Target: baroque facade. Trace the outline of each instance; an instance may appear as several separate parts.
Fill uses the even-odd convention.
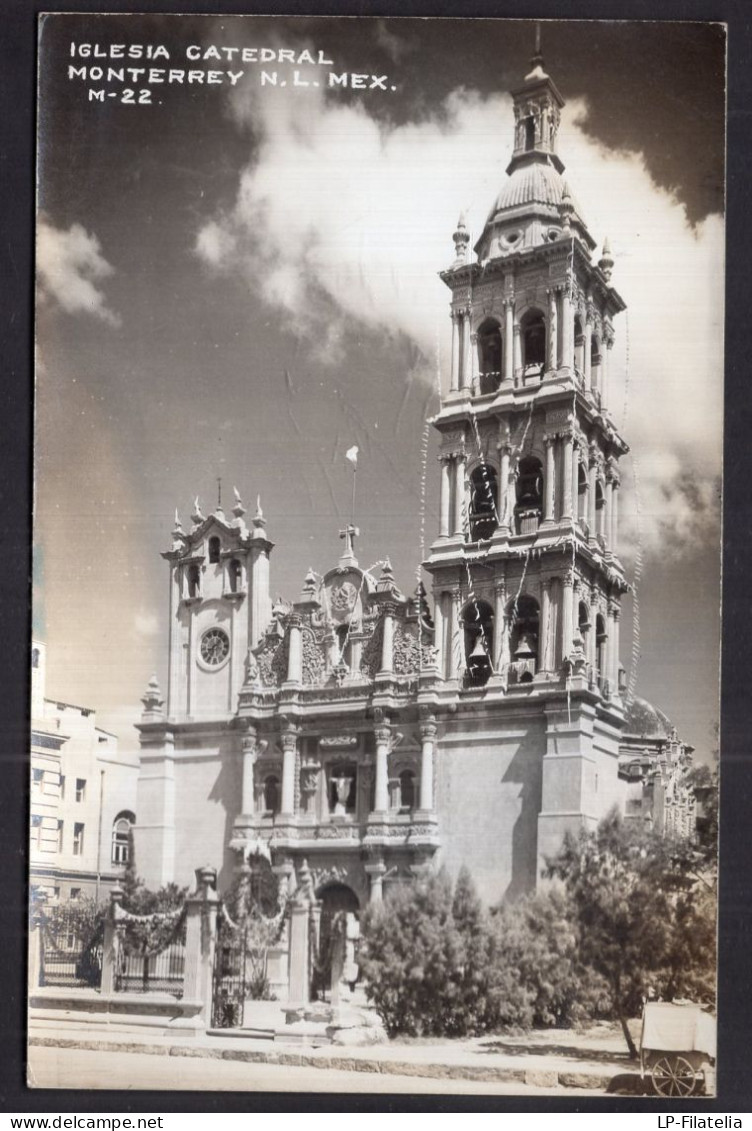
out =
[[[155,680],[143,699],[137,838],[139,869],[152,887],[171,880],[186,884],[199,864],[221,864],[220,883],[227,886],[239,861],[262,855],[290,886],[305,859],[319,897],[353,911],[431,863],[469,867],[485,900],[492,903],[535,887],[544,858],[556,850],[566,832],[594,826],[615,804],[624,810],[627,781],[619,772],[624,713],[619,655],[620,604],[628,586],[618,552],[619,459],[629,450],[610,415],[609,356],[623,302],[612,283],[613,261],[606,243],[600,256],[564,174],[556,139],[563,100],[539,56],[514,96],[514,147],[507,177],[472,253],[462,219],[454,234],[454,261],[440,276],[450,291],[453,357],[434,424],[439,436],[439,528],[424,566],[432,588],[409,597],[399,590],[387,559],[376,577],[357,564],[355,526],[341,530],[342,555],[328,572],[306,574],[298,601],[271,603],[269,573],[272,544],[260,506],[248,526],[239,496],[229,517],[220,509],[205,517],[197,503],[188,530],[176,519],[172,548],[164,554],[170,573],[170,644],[166,702]]]

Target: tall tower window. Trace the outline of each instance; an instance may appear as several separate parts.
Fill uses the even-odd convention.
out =
[[[279,812],[280,800],[279,778],[275,775],[270,775],[265,778],[263,789],[263,802],[264,812],[269,815],[274,815]]]
[[[399,776],[399,807],[402,812],[411,811],[415,806],[415,774],[410,770],[403,770]]]
[[[584,333],[580,316],[576,314],[574,322],[575,368],[579,371],[580,375],[584,375]]]
[[[470,479],[471,490],[470,495],[470,541],[490,538],[497,526],[498,490],[497,474],[495,468],[489,465],[479,465],[472,473]]]
[[[464,642],[467,682],[472,686],[482,686],[488,681],[492,670],[494,628],[493,623],[493,610],[487,602],[482,600],[476,600],[469,603],[463,611],[462,620],[464,631]]]
[[[129,811],[122,811],[117,816],[113,825],[111,862],[116,865],[124,865],[128,863],[130,851],[130,833],[135,820],[134,814]]]
[[[598,681],[602,688],[605,677],[606,669],[606,657],[607,635],[603,615],[599,614],[596,617],[595,627],[596,631],[596,664]]]
[[[535,147],[535,120],[532,115],[524,118],[524,129],[525,151],[532,151]]]
[[[350,629],[349,625],[341,625],[336,628],[336,633],[338,645],[338,652],[339,662],[344,662],[350,669],[352,664],[352,644],[350,638]]]
[[[596,534],[601,540],[604,536],[605,516],[605,494],[602,481],[599,479],[596,483],[596,496],[595,500],[596,514]]]
[[[481,325],[477,335],[480,379],[480,395],[493,392],[497,389],[501,379],[502,355],[502,337],[499,323],[492,319],[488,319]]]
[[[587,499],[588,483],[586,471],[581,460],[578,465],[578,517],[580,522],[587,523]]]
[[[510,652],[512,660],[512,668],[519,683],[531,682],[538,668],[538,657],[540,626],[539,606],[536,599],[523,594],[517,600],[510,603],[509,612],[511,624]]]
[[[238,559],[232,558],[228,567],[229,582],[230,592],[235,593],[239,592],[241,587],[242,573],[242,566]]]
[[[523,353],[523,364],[526,370],[530,368],[541,368],[545,365],[546,343],[546,326],[544,318],[541,312],[536,310],[531,310],[526,313],[521,322],[521,326]]]
[[[191,565],[188,570],[187,575],[187,580],[188,594],[189,598],[198,598],[201,594],[201,586],[200,571],[198,565]]]
[[[36,670],[39,666],[39,661],[40,653],[38,648],[34,648],[31,654],[32,664],[32,668]]]
[[[219,537],[214,536],[209,539],[208,547],[209,551],[209,562],[216,565],[220,560],[220,554],[221,546]]]
[[[518,534],[534,533],[537,529],[541,518],[543,495],[543,474],[541,462],[535,457],[529,456],[520,462],[516,486],[515,526]]]

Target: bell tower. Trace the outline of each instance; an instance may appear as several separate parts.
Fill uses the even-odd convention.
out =
[[[544,67],[538,40],[529,73],[513,93],[514,133],[507,175],[471,254],[470,236],[462,216],[454,233],[454,261],[440,276],[451,292],[452,353],[434,425],[440,434],[440,527],[425,566],[433,580],[438,698],[452,712],[446,733],[466,749],[484,740],[489,750],[515,747],[512,738],[491,738],[515,727],[531,761],[525,788],[538,794],[537,847],[539,858],[556,850],[565,832],[596,821],[609,809],[617,794],[618,738],[623,719],[620,694],[619,629],[622,596],[628,589],[618,552],[619,459],[629,450],[610,415],[609,357],[614,341],[613,320],[626,306],[611,282],[613,263],[607,241],[597,262],[592,259],[596,245],[566,180],[556,141],[564,100]]]

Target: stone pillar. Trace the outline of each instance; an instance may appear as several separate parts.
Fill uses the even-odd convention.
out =
[[[477,334],[471,331],[470,338],[470,371],[468,384],[472,391],[473,395],[479,393],[479,371],[477,341]]]
[[[569,656],[572,650],[573,642],[573,600],[574,578],[570,570],[566,572],[562,584],[562,599],[563,605],[562,614],[562,660]]]
[[[597,390],[602,406],[602,381],[601,377],[602,369],[602,354],[600,351],[600,345],[598,345],[596,354],[592,364],[592,387]]]
[[[365,870],[369,877],[370,885],[370,889],[369,898],[371,903],[381,903],[383,900],[383,882],[384,876],[387,870],[383,860],[380,859],[370,863],[365,864]]]
[[[310,905],[308,901],[296,898],[292,902],[290,908],[289,990],[290,1004],[303,1005],[310,1001],[309,952]]]
[[[574,367],[574,313],[571,299],[566,288],[562,293],[561,299],[562,307],[562,355],[561,364],[571,371]]]
[[[554,643],[551,634],[551,578],[542,578],[541,583],[542,596],[540,633],[541,645],[541,670],[546,671],[552,671],[554,667],[553,659]]]
[[[105,920],[103,944],[101,986],[101,992],[102,996],[115,993],[116,988],[116,975],[118,964],[120,942],[118,928],[118,923],[123,914],[122,908],[123,890],[117,885],[110,890],[110,901]]]
[[[183,993],[184,1001],[202,1001],[200,1017],[205,1028],[211,1024],[214,958],[216,934],[216,919],[219,901],[216,891],[216,869],[205,867],[196,870],[196,891],[186,898],[186,933]]]
[[[613,606],[609,609],[611,624],[609,636],[610,653],[609,678],[611,685],[611,696],[618,696],[619,648],[619,630],[620,610],[617,606]]]
[[[242,754],[242,770],[241,813],[246,816],[255,813],[255,765],[257,754],[256,730],[250,730],[241,740]]]
[[[589,540],[595,541],[597,532],[596,527],[596,495],[597,473],[597,463],[592,454],[590,458],[589,475],[588,498],[588,514]]]
[[[395,604],[388,603],[383,606],[381,663],[380,674],[391,674],[393,670],[393,651],[394,629],[394,618],[396,611]]]
[[[444,660],[444,622],[443,593],[440,592],[435,595],[434,602],[434,651],[436,659],[435,662],[439,675],[443,678],[445,673]]]
[[[591,388],[592,382],[591,351],[593,326],[589,310],[586,314],[586,318],[584,336],[584,346],[583,369],[585,381],[585,385],[587,389]]]
[[[457,678],[461,659],[462,642],[460,638],[459,617],[459,608],[460,592],[457,588],[451,592],[449,607],[450,613],[449,617],[448,678],[453,679]]]
[[[579,462],[580,444],[579,440],[573,437],[571,478],[570,483],[570,493],[572,512],[572,516],[576,522],[580,519],[579,509]]]
[[[508,489],[509,475],[510,445],[503,443],[498,446],[500,461],[499,496],[499,530],[508,531],[510,524],[510,517],[508,501]]]
[[[508,653],[508,638],[507,641],[507,656],[504,660],[504,648],[507,631],[505,612],[506,606],[506,585],[503,581],[496,584],[494,591],[494,654],[492,658],[494,668],[497,673],[509,662]]]
[[[576,461],[574,457],[574,439],[571,430],[564,433],[563,456],[563,471],[562,475],[563,485],[562,511],[561,516],[563,521],[571,521],[573,516],[573,500],[572,496],[573,484],[573,478],[576,474]]]
[[[513,300],[507,299],[505,305],[505,323],[504,346],[504,371],[503,376],[504,380],[514,380],[514,305]]]
[[[551,435],[544,435],[546,464],[545,473],[544,513],[543,518],[544,522],[552,522],[554,517],[554,502],[555,470],[554,451],[555,437]]]
[[[288,652],[287,685],[298,686],[302,683],[302,619],[296,614],[291,614],[288,619]]]
[[[461,361],[459,387],[461,390],[469,387],[471,382],[470,337],[471,331],[471,327],[470,310],[464,310],[461,315],[462,321],[461,344]]]
[[[611,513],[611,532],[610,541],[611,551],[613,555],[617,555],[618,551],[618,493],[620,484],[619,479],[615,477],[612,482]]]
[[[30,925],[27,964],[27,989],[29,994],[35,993],[42,983],[42,964],[43,950],[42,927],[38,915]]]
[[[375,793],[374,812],[381,813],[386,813],[389,807],[388,792],[388,752],[391,733],[388,725],[376,726],[374,733],[376,742]]]
[[[281,736],[283,751],[282,791],[281,800],[281,815],[293,816],[295,809],[295,770],[297,747],[297,733],[291,730],[284,732]]]
[[[420,801],[419,807],[423,811],[432,811],[434,807],[433,797],[434,744],[437,733],[437,728],[434,721],[422,723],[420,728],[421,738]]]
[[[454,464],[454,525],[453,534],[457,537],[464,537],[464,528],[463,516],[465,496],[465,465],[466,457],[463,451],[455,455]]]
[[[443,456],[440,459],[441,472],[440,487],[440,523],[439,536],[444,538],[449,536],[449,532],[451,497],[450,464],[449,457]]]
[[[555,370],[558,366],[558,351],[557,347],[558,339],[558,322],[557,295],[555,289],[551,288],[548,292],[549,300],[549,311],[547,367],[550,370]]]
[[[516,500],[516,493],[517,469],[510,467],[508,476],[507,509],[509,520],[509,527],[512,534],[516,533],[514,515]]]
[[[602,344],[601,381],[601,406],[604,410],[608,407],[609,391],[610,365],[610,354],[613,344],[612,340],[608,340]],[[602,345],[605,344],[605,352]]]
[[[515,383],[519,382],[523,363],[522,358],[521,335],[521,330],[519,321],[515,318],[513,329],[513,364]]]
[[[451,361],[450,382],[450,392],[457,392],[459,385],[460,357],[460,335],[458,323],[458,313],[452,310],[450,313],[452,328]]]

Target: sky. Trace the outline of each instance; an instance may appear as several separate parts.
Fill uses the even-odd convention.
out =
[[[218,480],[228,509],[236,485],[251,512],[259,494],[272,540],[272,591],[296,601],[309,566],[323,573],[340,554],[339,530],[350,515],[351,474],[343,453],[355,443],[360,449],[356,504],[361,566],[390,556],[398,582],[409,593],[438,524],[438,468],[431,436],[424,476],[421,454],[438,378],[449,362],[448,293],[437,274],[453,260],[452,233],[461,210],[475,239],[505,176],[512,140],[511,90],[529,69],[534,26],[526,21],[69,15],[48,17],[41,33],[35,506],[35,631],[48,645],[48,695],[98,709],[98,721],[133,747],[140,697],[153,671],[165,687],[168,574],[159,552],[169,547],[176,506],[185,524],[198,494],[205,514],[217,504]],[[629,305],[615,323],[613,415],[633,450],[622,462],[621,547],[630,580],[637,574],[637,618],[629,598],[622,627],[622,662],[636,667],[636,690],[662,708],[706,760],[715,746],[718,699],[723,282],[724,39],[717,25],[544,22],[541,35],[546,66],[567,101],[558,146],[570,184],[598,246],[608,235],[616,263],[612,281]],[[119,84],[68,76],[68,67],[108,65],[218,72],[215,84],[134,81],[134,103]],[[82,56],[80,44],[148,46],[165,50],[147,62]],[[360,89],[327,88],[328,73],[369,75]],[[263,64],[223,48],[301,55]],[[89,89],[105,87],[104,102],[90,99]]]

